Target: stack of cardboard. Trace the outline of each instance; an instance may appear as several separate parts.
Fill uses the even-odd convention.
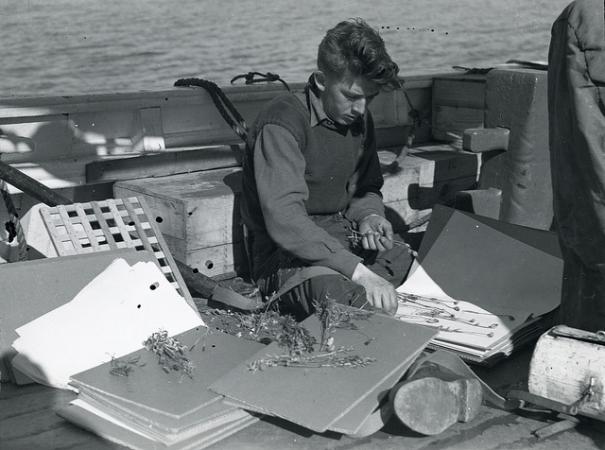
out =
[[[242,339],[217,331],[193,329],[174,337],[182,344],[187,346],[186,356],[194,367],[190,375],[163,367],[159,362],[156,354],[146,349],[141,349],[115,361],[110,362],[72,376],[70,384],[78,389],[80,396],[58,412],[62,417],[107,439],[135,449],[165,448],[176,449],[203,448],[228,436],[257,421],[258,417],[222,401],[223,397],[208,390],[209,385],[219,379],[240,362],[258,351],[263,345],[256,342]],[[118,364],[126,365],[128,374],[117,375],[115,369]]]
[[[563,264],[555,233],[511,224],[437,205],[434,210],[418,255],[418,262],[404,284],[398,288],[400,300],[397,316],[404,321],[432,326],[440,331],[430,346],[454,351],[467,361],[490,365],[524,344],[537,338],[548,326],[544,320],[560,303]]]

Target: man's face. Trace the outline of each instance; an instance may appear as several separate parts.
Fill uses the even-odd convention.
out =
[[[348,125],[364,114],[369,103],[379,92],[379,88],[376,83],[359,76],[354,76],[348,73],[339,78],[335,76],[327,76],[320,72],[316,72],[316,81],[321,93],[320,97],[324,110],[330,119],[337,123],[344,125]]]

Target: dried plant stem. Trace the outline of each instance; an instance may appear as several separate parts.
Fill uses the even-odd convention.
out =
[[[375,361],[375,358],[365,357],[361,357],[357,355],[349,355],[353,348],[339,347],[331,351],[305,354],[293,357],[291,354],[275,355],[268,355],[267,358],[254,361],[249,366],[249,370],[254,371],[262,370],[272,367],[286,367],[309,368],[334,367],[349,367],[351,368],[364,367]]]

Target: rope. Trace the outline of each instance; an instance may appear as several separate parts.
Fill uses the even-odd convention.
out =
[[[256,83],[267,82],[273,82],[278,81],[282,83],[288,91],[292,91],[289,86],[278,74],[276,74],[269,72],[265,73],[255,72],[249,72],[246,74],[242,74],[238,75],[231,79],[231,84],[234,84],[235,81],[239,79],[245,79],[245,84],[248,85]]]
[[[406,145],[408,148],[412,146],[415,135],[416,129],[421,126],[421,122],[420,113],[414,106],[408,94],[408,93],[404,86],[402,89],[407,102],[410,109],[408,114],[412,121],[412,125],[409,132]]]
[[[247,143],[247,138],[248,128],[244,119],[219,87],[214,83],[207,80],[196,78],[178,79],[174,84],[175,87],[200,87],[205,89],[211,97],[220,114],[242,140]]]
[[[0,179],[0,192],[7,210],[10,216],[10,221],[6,223],[7,232],[9,232],[8,241],[10,244],[16,237],[18,246],[18,260],[23,261],[27,259],[27,245],[17,210],[8,191],[6,182],[2,179]]]

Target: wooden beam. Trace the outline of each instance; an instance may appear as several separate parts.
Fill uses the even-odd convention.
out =
[[[86,182],[111,181],[135,179],[164,176],[213,169],[233,167],[241,165],[243,150],[243,145],[226,145],[177,151],[164,151],[160,153],[113,159],[94,161],[86,164]]]

